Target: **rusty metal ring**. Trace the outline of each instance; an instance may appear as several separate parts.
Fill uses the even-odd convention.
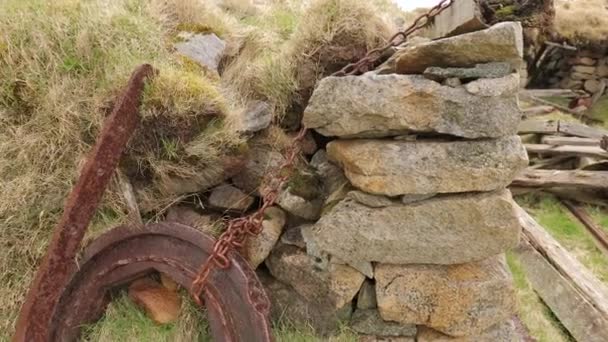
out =
[[[73,341],[78,339],[81,326],[95,321],[101,317],[110,299],[110,291],[125,285],[134,279],[152,271],[163,272],[189,291],[199,267],[212,254],[214,241],[211,237],[191,227],[171,222],[163,222],[142,227],[120,226],[101,236],[86,248],[69,284],[62,294],[59,302],[49,322],[51,341]],[[210,273],[203,295],[211,332],[215,341],[272,341],[272,336],[268,317],[270,303],[259,280],[246,261],[237,253],[231,250],[227,254],[233,267]]]

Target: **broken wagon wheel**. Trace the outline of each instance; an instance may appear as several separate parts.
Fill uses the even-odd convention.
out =
[[[142,227],[121,226],[104,234],[87,247],[69,284],[62,294],[52,318],[50,335],[52,341],[73,341],[78,339],[81,326],[94,322],[101,317],[110,299],[109,295],[110,291],[152,271],[161,272],[169,276],[183,287],[189,289],[197,270],[213,251],[214,240],[209,236],[191,227],[171,222],[163,222]],[[228,254],[233,267],[213,273],[203,295],[211,331],[215,341],[272,341],[268,315],[270,304],[262,286],[244,258],[234,251]]]

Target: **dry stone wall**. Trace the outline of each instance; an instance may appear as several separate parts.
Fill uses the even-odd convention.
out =
[[[329,332],[345,321],[361,335],[412,341],[516,341],[517,337],[512,320],[516,308],[512,279],[505,262],[504,252],[518,243],[520,229],[506,185],[527,165],[527,156],[515,131],[521,117],[517,104],[519,77],[515,72],[522,57],[521,26],[517,23],[502,23],[485,30],[407,47],[397,52],[382,71],[355,76],[325,78],[318,85],[304,113],[304,124],[326,137],[327,145],[313,156],[310,163],[321,180],[322,199],[308,200],[292,193],[279,205],[290,214],[290,222],[266,261],[269,275],[263,276],[275,313],[285,319],[304,321],[322,332]],[[318,202],[318,209],[299,211],[294,196],[303,203]],[[477,37],[490,45],[478,47]]]
[[[545,86],[553,88],[560,88],[576,90],[583,90],[590,94],[595,94],[601,91],[605,92],[607,90],[600,85],[603,80],[608,86],[608,52],[605,47],[598,49],[581,49],[577,51],[561,50],[553,52],[542,65],[541,86]]]

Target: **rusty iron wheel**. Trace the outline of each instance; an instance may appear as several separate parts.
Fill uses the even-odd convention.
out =
[[[126,284],[138,277],[154,271],[163,272],[189,291],[198,269],[213,251],[214,240],[209,236],[191,227],[171,222],[162,222],[141,227],[120,226],[99,237],[85,249],[69,284],[62,294],[59,302],[49,321],[51,341],[76,341],[80,334],[80,327],[98,320],[103,314],[110,299],[110,291]],[[203,294],[211,333],[215,341],[271,341],[272,337],[268,318],[270,303],[259,280],[246,261],[237,253],[233,251],[228,254],[232,264],[230,268],[213,272]]]

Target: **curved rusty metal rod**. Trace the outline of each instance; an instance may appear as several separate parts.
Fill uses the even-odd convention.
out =
[[[145,64],[138,67],[133,73],[126,88],[110,116],[107,118],[101,133],[65,205],[62,217],[55,228],[47,253],[38,270],[20,313],[13,341],[50,341],[49,328],[52,315],[62,293],[67,285],[76,266],[75,260],[87,228],[101,200],[103,194],[116,168],[130,138],[141,120],[138,113],[145,81],[155,73],[151,65]]]

